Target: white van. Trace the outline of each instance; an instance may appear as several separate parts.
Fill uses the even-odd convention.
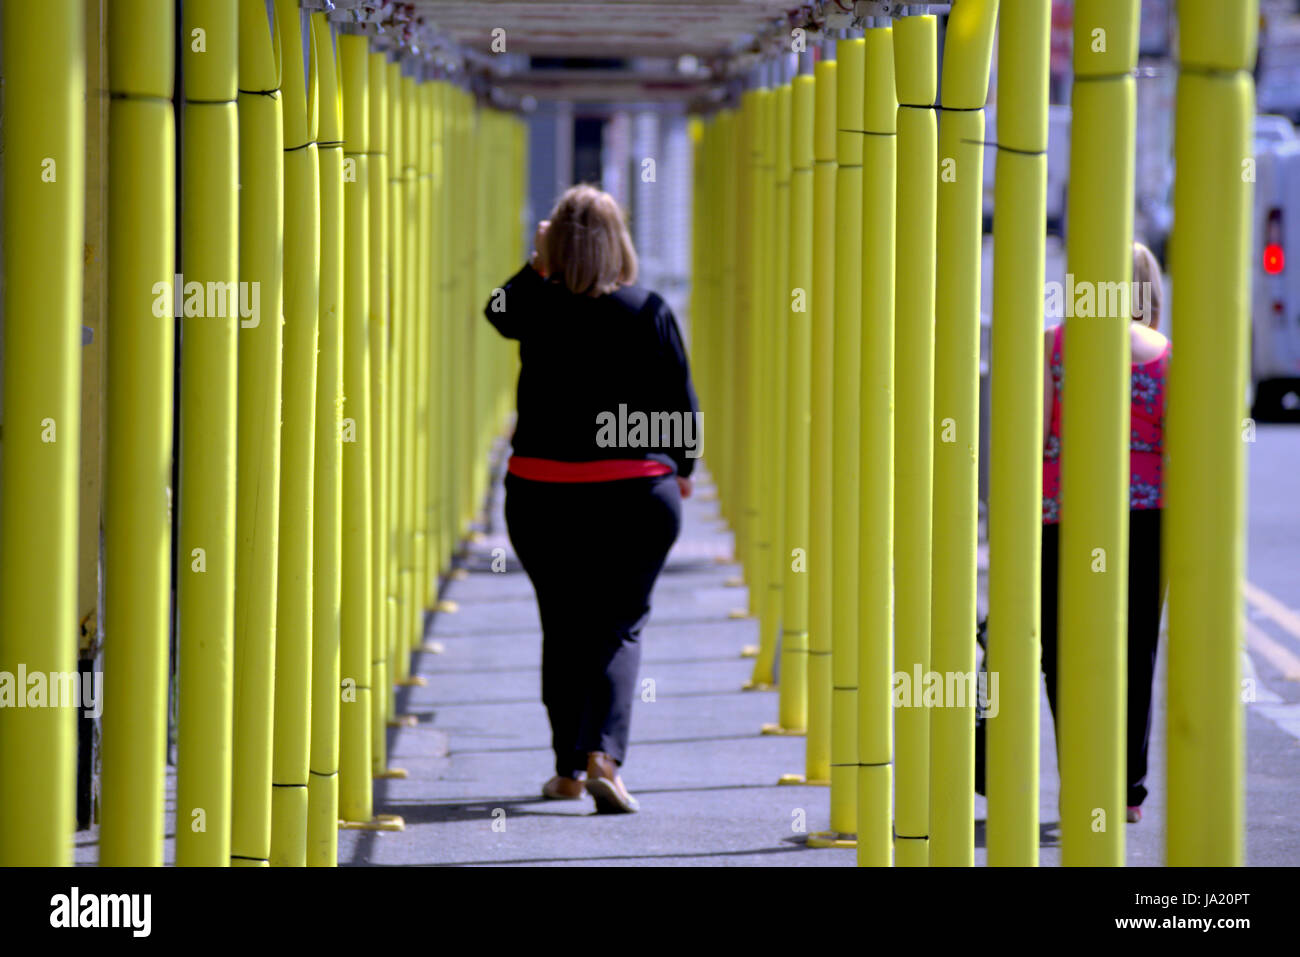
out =
[[[1300,140],[1289,120],[1281,116],[1257,116],[1255,141],[1256,161],[1255,201],[1253,218],[1252,295],[1253,308],[1250,383],[1250,397],[1257,414],[1300,408],[1300,261],[1288,262],[1288,254],[1300,257]]]

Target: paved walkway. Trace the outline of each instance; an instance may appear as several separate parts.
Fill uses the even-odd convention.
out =
[[[754,620],[733,620],[727,613],[745,604],[745,590],[725,585],[739,570],[727,563],[733,547],[705,478],[684,506],[684,529],[656,589],[652,619],[645,632],[641,681],[654,681],[654,701],[637,700],[624,779],[643,805],[636,816],[596,816],[591,802],[550,802],[539,797],[539,786],[552,772],[548,719],[540,702],[540,630],[532,590],[505,538],[500,485],[495,486],[487,531],[468,551],[465,576],[446,589],[459,611],[435,617],[428,637],[442,644],[444,653],[417,655],[415,671],[428,679],[427,687],[404,690],[398,710],[418,716],[418,726],[393,732],[390,764],[408,769],[408,779],[377,782],[376,811],[404,817],[405,833],[341,832],[339,857],[342,864],[685,865],[852,866],[854,851],[808,849],[793,824],[802,809],[810,832],[828,826],[827,789],[777,786],[780,774],[803,769],[803,739],[762,736],[759,727],[776,719],[776,693],[740,691],[753,664],[738,653],[758,637]],[[1290,783],[1300,779],[1300,747],[1254,708],[1248,710],[1248,856],[1249,864],[1296,864],[1300,838]],[[1133,866],[1163,863],[1163,640],[1149,776],[1152,792],[1142,824],[1127,826],[1127,857]],[[1042,864],[1059,864],[1056,764],[1051,719],[1043,697],[1041,768]],[[976,797],[976,864],[984,864],[984,800]]]

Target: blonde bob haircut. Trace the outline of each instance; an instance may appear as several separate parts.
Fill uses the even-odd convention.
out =
[[[572,293],[595,297],[613,292],[618,286],[634,283],[638,272],[638,261],[622,211],[612,195],[586,184],[572,187],[561,196],[550,216],[549,225],[543,237],[541,254],[545,261],[548,275],[558,277]]]
[[[1160,266],[1153,252],[1141,243],[1133,242],[1133,266],[1132,283],[1134,310],[1133,320],[1141,322],[1153,329],[1158,329],[1163,310],[1164,294]]]

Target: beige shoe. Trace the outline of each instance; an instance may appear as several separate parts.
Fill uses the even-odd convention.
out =
[[[602,752],[590,752],[585,787],[595,800],[599,813],[633,813],[639,810],[639,803],[627,790],[617,772],[617,764],[610,756]]]
[[[583,782],[579,779],[557,775],[548,780],[542,788],[542,794],[545,798],[555,800],[578,800],[583,796],[584,790]]]

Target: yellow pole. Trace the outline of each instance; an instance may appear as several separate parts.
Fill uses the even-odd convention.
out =
[[[749,411],[749,426],[745,457],[746,463],[770,463],[772,422],[770,415],[771,382],[770,365],[772,330],[772,218],[774,202],[774,92],[763,86],[755,92],[754,140],[751,152],[754,214],[753,241],[750,245],[750,311],[746,353],[741,357],[749,369],[746,406]],[[769,586],[771,541],[768,527],[771,468],[748,468],[743,471],[749,505],[746,519],[749,548],[749,610],[759,623],[759,647],[751,677],[745,688],[755,691],[772,688],[776,638],[776,620]]]
[[[409,658],[401,655],[402,600],[399,588],[399,549],[401,470],[400,466],[401,412],[404,383],[402,345],[406,332],[408,313],[403,294],[405,247],[402,184],[402,155],[405,124],[401,104],[401,77],[399,65],[394,61],[386,65],[389,118],[389,175],[388,198],[389,226],[389,254],[388,291],[391,328],[386,363],[389,374],[386,415],[386,496],[385,561],[387,568],[386,637],[389,666],[389,717],[396,720],[394,685],[409,675]]]
[[[769,302],[767,293],[770,268],[768,262],[772,184],[769,154],[772,98],[772,92],[764,86],[753,92],[749,157],[752,210],[751,238],[746,247],[748,255],[748,311],[741,316],[746,325],[746,349],[740,356],[746,367],[746,392],[744,398],[746,417],[744,460],[748,464],[769,461],[765,456],[766,437],[770,431],[770,424],[764,415],[766,391],[769,387],[764,362],[769,335]],[[772,633],[763,620],[767,593],[767,553],[769,548],[763,523],[766,483],[762,475],[765,469],[748,467],[743,470],[745,509],[746,567],[749,615],[759,620],[760,644],[754,677],[769,679],[749,686],[756,688],[770,687],[771,654],[770,649],[774,636],[766,640],[770,650],[764,656],[763,637]],[[769,675],[758,674],[757,665],[766,656]]]
[[[765,492],[761,517],[765,540],[766,586],[763,627],[763,642],[754,669],[754,681],[772,684],[777,645],[781,642],[784,594],[784,571],[788,561],[784,530],[785,506],[785,407],[787,399],[786,338],[787,332],[790,224],[789,194],[791,173],[790,149],[791,105],[791,85],[787,81],[773,89],[767,162],[774,168],[765,175],[771,180],[768,192],[773,206],[767,250],[767,286],[765,298],[768,317],[763,349],[766,386],[763,391],[765,447],[760,461],[773,463],[772,469],[759,469]]]
[[[810,527],[808,551],[809,625],[808,710],[804,781],[809,784],[830,784],[831,745],[832,647],[831,632],[832,424],[836,254],[837,122],[837,65],[835,59],[822,59],[815,67],[811,347],[810,364]]]
[[[749,90],[742,94],[740,107],[736,115],[736,135],[733,153],[736,202],[734,293],[734,375],[732,461],[738,464],[734,476],[733,495],[735,502],[732,521],[735,538],[735,555],[741,566],[743,583],[749,586],[746,615],[752,616],[754,611],[754,587],[749,512],[752,506],[749,497],[747,470],[739,464],[752,461],[749,450],[750,420],[751,337],[754,333],[752,322],[752,248],[754,240],[753,175],[752,159],[757,91]]]
[[[833,372],[831,475],[831,608],[832,692],[830,841],[849,847],[857,828],[856,794],[858,757],[857,744],[859,508],[860,390],[862,323],[862,183],[865,40],[859,37],[841,39],[837,45],[837,150]]]
[[[422,321],[417,297],[420,242],[419,232],[417,159],[421,137],[414,77],[402,76],[399,84],[400,107],[405,128],[401,154],[403,255],[399,276],[408,320],[401,345],[402,378],[400,444],[398,448],[400,467],[400,542],[399,587],[402,613],[399,635],[399,677],[396,684],[404,686],[420,683],[410,672],[410,657],[422,608],[417,604],[415,559],[416,517],[416,399],[419,383],[419,346]]]
[[[340,817],[347,822],[369,822],[372,816],[371,705],[372,548],[370,451],[373,444],[369,381],[369,157],[368,42],[364,36],[346,33],[338,38],[339,73],[342,81],[345,167],[344,200],[344,419],[342,537],[341,653],[342,697],[340,724]]]
[[[898,866],[925,866],[929,863],[930,791],[930,708],[924,707],[915,684],[930,668],[932,495],[933,487],[936,212],[938,180],[938,133],[934,105],[937,94],[937,28],[934,16],[908,16],[894,22],[897,103],[897,210],[895,386],[896,396],[894,480],[895,486],[895,604],[894,667],[902,678],[894,697],[896,754],[895,815],[897,832],[896,859]]]
[[[738,142],[738,111],[731,109],[722,112],[718,120],[719,152],[716,162],[715,176],[719,182],[718,194],[720,241],[717,305],[720,375],[716,389],[720,417],[719,438],[711,447],[719,453],[718,490],[721,514],[734,532],[737,528],[734,471],[736,436],[738,432],[736,401],[738,375],[736,357],[739,350],[739,337],[737,305],[738,179],[733,173]],[[733,546],[733,560],[739,562],[742,558],[740,540],[736,536]]]
[[[279,509],[282,330],[283,194],[283,134],[278,43],[261,0],[241,0],[239,10],[239,169],[240,281],[250,307],[246,316],[241,302],[238,385],[233,790],[231,859],[234,866],[269,866],[271,823],[272,749]]]
[[[1169,574],[1167,862],[1175,866],[1240,866],[1243,862],[1244,818],[1244,721],[1240,674],[1243,616],[1241,589],[1245,572],[1243,407],[1251,323],[1250,255],[1253,178],[1245,175],[1251,152],[1254,97],[1251,69],[1256,55],[1257,3],[1224,4],[1185,0],[1180,3],[1180,68],[1177,92],[1175,209],[1179,226],[1173,250],[1173,273],[1179,278],[1171,325],[1179,348],[1171,369],[1166,427],[1168,462],[1164,560]]]
[[[715,254],[717,275],[713,299],[715,320],[718,326],[715,336],[717,382],[713,385],[715,414],[718,421],[718,438],[710,444],[709,469],[716,481],[720,518],[734,529],[731,461],[735,428],[733,409],[735,389],[734,380],[735,304],[736,180],[731,174],[734,152],[735,110],[721,111],[716,120],[716,152],[712,162],[712,178],[716,185],[713,199],[718,235],[718,247]],[[732,559],[739,562],[739,545],[734,543]]]
[[[0,554],[10,557],[0,565],[0,670],[16,675],[21,665],[31,673],[69,673],[77,668],[76,571],[77,498],[80,409],[85,116],[86,112],[85,14],[83,0],[54,0],[37,10],[11,3],[2,5],[5,88],[2,122],[4,142],[4,347],[3,404],[5,428],[0,487]],[[75,819],[76,709],[26,706],[6,711],[0,723],[0,864],[7,866],[71,865]]]
[[[413,495],[413,520],[414,524],[412,564],[415,631],[411,634],[414,647],[419,647],[425,610],[428,606],[427,553],[430,531],[428,519],[429,487],[429,445],[428,418],[431,408],[429,392],[431,386],[430,351],[431,332],[430,259],[432,217],[432,149],[433,121],[429,99],[430,83],[414,83],[415,108],[418,132],[415,155],[417,252],[415,269],[417,314],[414,363],[417,371],[414,396]]]
[[[989,668],[998,674],[997,713],[986,725],[987,861],[993,866],[1037,866],[1039,826],[1041,512],[1044,354],[1042,322],[1048,129],[1048,94],[1051,2],[1036,0],[1030,3],[1008,4],[1001,10],[998,76],[999,115],[994,224],[992,353],[996,358],[996,373],[991,380],[991,419],[997,425],[990,437],[989,538]]]
[[[457,400],[453,390],[458,359],[452,350],[454,315],[452,308],[452,284],[455,270],[453,222],[452,213],[458,188],[456,153],[454,88],[444,81],[439,81],[442,122],[439,147],[443,172],[440,200],[437,215],[443,246],[437,264],[439,314],[438,337],[441,399],[436,416],[440,482],[438,517],[441,534],[441,547],[436,573],[449,573],[457,538],[454,518],[455,460],[453,411]]]
[[[425,321],[430,323],[428,338],[428,388],[424,391],[428,408],[425,413],[425,523],[428,528],[424,552],[424,575],[420,584],[425,606],[434,611],[438,600],[438,574],[442,569],[443,539],[442,514],[442,429],[440,424],[443,406],[442,389],[442,326],[447,311],[442,305],[443,210],[446,206],[446,177],[443,155],[443,126],[447,116],[442,84],[431,80],[425,88],[429,101],[429,192],[428,213],[429,245],[424,267],[427,271]]]
[[[182,47],[185,94],[182,147],[181,245],[184,252],[182,272],[206,291],[209,283],[220,283],[227,290],[224,306],[215,316],[204,310],[183,320],[180,410],[178,570],[178,706],[176,863],[183,866],[230,866],[234,639],[238,305],[238,8],[222,0],[187,0],[183,7],[183,37],[204,30],[202,50],[187,42]]]
[[[984,113],[998,3],[994,0],[966,0],[950,14],[946,31],[941,98],[945,118],[940,131],[937,212],[937,264],[934,417],[938,429],[934,460],[930,669],[944,679],[944,699],[931,717],[930,760],[930,863],[940,866],[971,866],[974,852],[974,764],[975,644],[978,513],[978,433]]]
[[[780,677],[777,727],[788,733],[803,734],[807,728],[808,590],[807,567],[809,500],[809,415],[811,331],[808,306],[812,283],[813,176],[812,158],[815,79],[803,74],[781,89],[782,110],[778,146],[778,189],[787,184],[778,195],[779,237],[786,239],[781,255],[784,275],[778,279],[776,306],[784,328],[773,349],[784,380],[776,407],[777,428],[782,431],[780,462],[785,466],[779,506],[773,509],[781,524],[773,549],[773,581],[782,581]]]
[[[173,92],[174,6],[148,0],[128,0],[111,6],[108,25],[110,57],[109,226],[109,303],[107,427],[104,526],[104,574],[106,601],[104,700],[113,702],[102,715],[100,864],[115,866],[156,866],[162,863],[164,762],[166,743],[170,584],[170,515],[166,506],[171,470],[172,441],[173,325],[171,282],[174,277],[175,194]]]
[[[1070,398],[1062,404],[1061,510],[1057,736],[1060,757],[1062,862],[1067,865],[1123,865],[1125,858],[1125,711],[1127,676],[1126,630],[1130,379],[1129,304],[1125,299],[1109,318],[1067,313],[1063,354]],[[1104,293],[1108,283],[1129,283],[1132,270],[1135,92],[1139,13],[1138,0],[1083,0],[1075,7],[1074,72],[1066,271],[1077,287]]]
[[[310,708],[311,714],[306,857],[307,866],[333,866],[337,864],[342,537],[342,438],[344,318],[343,209],[343,126],[332,32],[324,12],[311,14],[311,25],[318,65],[320,212],[319,364],[316,395],[313,554],[313,589]]]
[[[276,646],[271,865],[305,867],[306,859],[311,682],[312,543],[317,360],[320,269],[320,187],[317,143],[318,111],[315,44],[311,32],[304,38],[298,0],[276,0],[280,45],[285,146],[284,348],[283,365],[281,501],[293,505],[281,509]],[[310,52],[304,67],[304,39]]]
[[[389,467],[388,416],[392,413],[388,371],[390,315],[389,286],[389,131],[390,115],[387,60],[382,53],[371,52],[368,59],[369,103],[369,299],[370,397],[372,449],[372,595],[371,700],[372,770],[377,776],[387,773],[387,726],[392,706],[392,686],[390,681],[387,547],[390,512],[387,486]]]
[[[860,865],[889,866],[892,854],[892,718],[891,677],[893,669],[892,590],[894,479],[894,349],[896,164],[898,99],[895,93],[893,30],[889,27],[872,27],[865,34],[865,99],[862,130],[864,195],[861,276],[862,316],[860,414],[860,498],[858,625],[858,684],[857,860]]]

